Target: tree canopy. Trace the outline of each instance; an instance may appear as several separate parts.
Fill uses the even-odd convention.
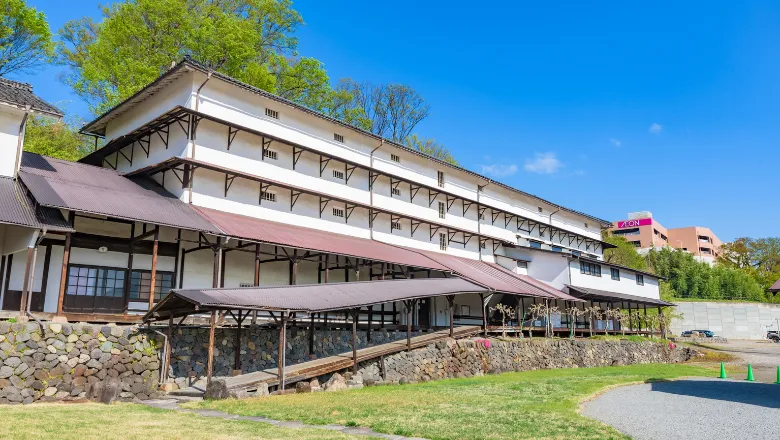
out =
[[[24,150],[30,152],[75,162],[91,150],[91,143],[87,136],[79,134],[74,126],[80,123],[78,120],[67,122],[33,114],[28,121],[25,130],[25,137]]]
[[[40,67],[54,55],[54,45],[51,32],[45,15],[34,8],[27,6],[24,0],[0,0],[0,10],[2,14],[0,18],[0,76],[16,73],[28,73]]]
[[[766,290],[780,277],[780,237],[772,237],[755,239],[744,237],[723,245],[721,254],[718,261],[725,266],[741,269],[754,276]]]
[[[432,139],[423,139],[414,134],[413,134],[406,137],[404,143],[407,146],[419,152],[457,166],[459,164],[448,149],[434,140]]]

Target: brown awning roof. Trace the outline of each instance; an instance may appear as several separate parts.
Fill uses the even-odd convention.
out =
[[[663,301],[663,300],[632,295],[590,288],[567,285],[568,288],[571,294],[581,299],[609,302],[623,301],[658,306],[674,306],[674,304]]]
[[[768,289],[772,292],[776,292],[780,291],[780,279],[779,279]]]
[[[314,229],[296,226],[200,207],[194,207],[202,216],[221,229],[227,235],[242,239],[303,249],[332,253],[390,263],[448,272],[448,268],[418,253],[377,241]]]
[[[300,285],[272,287],[224,288],[212,289],[173,290],[144,316],[144,321],[162,320],[188,314],[205,312],[211,310],[241,310],[292,311],[311,313],[338,310],[354,309],[376,304],[422,298],[480,292],[486,292],[485,288],[460,278],[430,278]]]
[[[558,299],[578,301],[579,300],[543,282],[526,275],[516,274],[497,264],[434,252],[419,250],[413,251],[422,254],[448,268],[459,275],[498,292]]]
[[[56,159],[25,152],[19,176],[38,204],[52,208],[65,209],[128,220],[146,222],[158,225],[221,234],[219,230],[203,218],[188,205],[172,195],[151,179],[145,178],[128,179],[115,170]]]
[[[22,226],[39,229],[46,229],[50,231],[67,232],[73,232],[73,230],[58,209],[36,206],[20,183],[12,178],[0,177],[0,223]]]

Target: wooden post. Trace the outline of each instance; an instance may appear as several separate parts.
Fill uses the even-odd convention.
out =
[[[284,381],[285,381],[284,373],[285,375],[285,362],[286,340],[286,324],[288,317],[288,312],[284,311],[281,315],[280,324],[280,330],[278,354],[278,365],[279,391],[284,390],[285,385]]]
[[[297,283],[298,261],[297,254],[297,250],[298,249],[294,250],[294,256],[292,260],[291,261],[292,266],[291,267],[291,273],[290,284],[292,285],[296,285]]]
[[[329,254],[326,254],[325,257],[325,267],[324,272],[325,270],[324,283],[326,283],[326,285],[329,281]]]
[[[169,318],[167,333],[167,345],[165,364],[164,363],[165,369],[163,373],[163,382],[167,381],[170,367],[171,355],[172,345],[173,327],[174,319],[172,314]]]
[[[486,309],[484,299],[484,293],[480,292],[479,294],[481,302],[482,315],[483,321],[482,328],[483,326],[483,333],[486,338],[487,336],[487,322]]]
[[[134,245],[135,233],[135,221],[131,225],[128,256],[127,263],[127,271],[125,276],[124,295],[124,315],[128,315],[130,289],[132,276],[134,253],[135,243]]]
[[[357,350],[357,323],[359,315],[359,309],[353,310],[352,323],[352,341],[353,373],[357,374],[358,369]]]
[[[314,339],[315,341],[314,334],[315,329],[314,320],[314,316],[313,312],[310,316],[309,337],[309,352],[310,356],[314,355]]]
[[[30,279],[30,275],[32,268],[33,256],[35,252],[35,247],[28,247],[26,263],[23,282],[23,287],[21,295],[20,306],[20,315],[24,315],[25,313],[28,295],[32,293],[27,291],[32,289]]]
[[[61,277],[59,291],[57,311],[57,316],[62,316],[63,313],[65,290],[66,292],[69,260],[71,245],[71,232],[66,233],[61,272]]]
[[[370,343],[371,341],[371,333],[372,329],[371,329],[373,313],[373,306],[368,306],[368,315],[367,320],[368,318],[367,327],[367,342]]]
[[[645,322],[647,326],[646,328],[649,334],[651,331],[651,329],[648,322],[647,321],[647,308],[646,304],[643,304]]]
[[[242,316],[242,311],[239,309],[238,314],[236,333],[235,349],[234,368],[234,375],[239,371],[239,375],[242,367],[241,366],[240,350],[242,334],[242,324],[244,319],[246,315]],[[247,314],[249,313],[247,310]]]
[[[221,277],[220,271],[222,264],[222,251],[221,242],[222,238],[218,236],[217,241],[217,247],[214,251],[213,275],[212,286],[214,288],[218,288],[220,283]]]
[[[255,247],[255,255],[254,278],[254,286],[259,286],[260,280],[260,244],[256,244]]]
[[[150,285],[149,304],[149,310],[152,310],[154,304],[155,294],[156,275],[158,255],[159,241],[159,226],[155,227],[154,235],[152,255],[151,270]]]
[[[412,306],[415,300],[404,301],[406,306],[407,336],[407,350],[410,351],[411,349],[411,316]]]
[[[213,359],[214,349],[215,331],[217,316],[217,311],[213,310],[211,313],[210,330],[209,336],[208,351],[207,374],[207,387],[211,382],[213,371]]]
[[[452,338],[454,334],[454,295],[448,295],[447,298],[448,303],[449,307],[449,336]]]

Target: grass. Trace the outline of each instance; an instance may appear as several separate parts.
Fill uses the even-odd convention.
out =
[[[0,439],[18,439],[99,440],[114,438],[145,440],[152,439],[181,439],[192,440],[199,439],[220,440],[254,438],[281,440],[321,439],[364,439],[368,437],[352,436],[319,429],[300,429],[280,428],[264,423],[217,419],[190,414],[156,409],[141,405],[125,403],[107,406],[98,404],[80,404],[37,404],[26,406],[4,406],[0,411]]]
[[[401,386],[375,387],[336,393],[297,394],[267,398],[203,402],[190,405],[242,415],[260,415],[282,420],[299,420],[311,424],[336,424],[369,427],[378,432],[435,439],[623,439],[628,438],[612,428],[577,414],[580,402],[607,388],[629,383],[669,379],[686,376],[714,376],[714,370],[705,366],[648,364],[620,367],[544,370],[440,381]]]

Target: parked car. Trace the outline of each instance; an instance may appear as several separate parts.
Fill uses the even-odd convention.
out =
[[[769,331],[767,334],[767,338],[771,341],[775,342],[780,343],[780,334],[776,331]]]
[[[689,330],[691,331],[686,331],[682,332],[681,336],[684,337],[690,337],[694,336],[694,333],[698,333],[699,336],[702,336],[710,338],[711,337],[716,337],[716,335],[710,330]]]

